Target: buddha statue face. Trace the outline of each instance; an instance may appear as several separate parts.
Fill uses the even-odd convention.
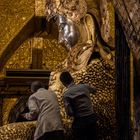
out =
[[[77,26],[76,26],[72,20],[68,19],[61,15],[59,15],[58,17],[58,21],[59,37],[59,43],[63,44],[69,49],[70,49],[78,42],[79,34],[79,30]]]

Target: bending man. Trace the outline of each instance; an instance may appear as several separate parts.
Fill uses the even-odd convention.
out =
[[[33,94],[30,96],[28,102],[29,112],[22,115],[24,117],[29,120],[33,120],[37,119],[37,125],[34,136],[34,140],[63,140],[63,129],[60,112],[59,106],[56,94],[52,91],[48,90],[45,89],[41,82],[37,81],[36,81],[31,84],[31,90]]]
[[[92,103],[90,97],[90,93],[95,93],[96,91],[96,89],[95,88],[85,84],[75,84],[73,79],[71,75],[67,70],[66,72],[62,72],[60,76],[60,79],[63,85],[67,87],[67,90],[64,94],[64,103],[67,115],[75,117],[73,122],[72,127],[74,138],[76,138],[76,140],[97,140],[97,136],[96,121],[96,117],[94,113]]]

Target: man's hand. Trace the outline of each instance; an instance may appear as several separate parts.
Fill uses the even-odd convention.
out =
[[[26,113],[22,114],[19,115],[23,118],[26,118]]]

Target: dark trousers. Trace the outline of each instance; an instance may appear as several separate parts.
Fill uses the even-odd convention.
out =
[[[42,136],[37,140],[64,140],[64,134],[62,130],[58,130],[58,131],[47,132]]]
[[[96,117],[94,115],[90,115],[88,116],[74,119],[74,121],[72,127],[73,134],[74,138],[74,140],[97,140],[97,130]]]

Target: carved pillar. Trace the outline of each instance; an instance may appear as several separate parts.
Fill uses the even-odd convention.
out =
[[[115,49],[116,47],[116,108],[117,126],[117,140],[130,140],[132,139],[130,131],[131,127],[130,122],[130,50],[129,50],[123,30],[116,14],[116,36],[115,38],[116,40],[115,45],[116,43]]]

